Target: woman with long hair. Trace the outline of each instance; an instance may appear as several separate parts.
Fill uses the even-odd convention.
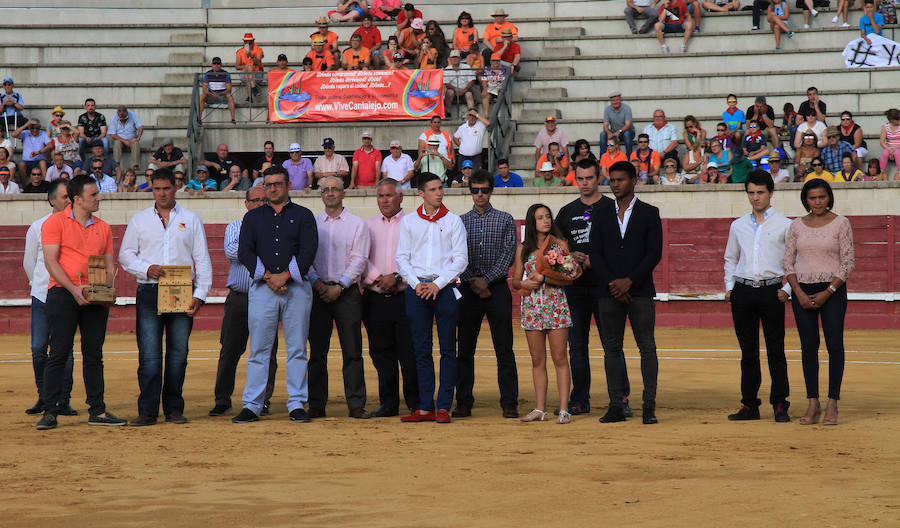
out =
[[[531,291],[529,295],[522,295],[520,315],[521,325],[525,332],[532,360],[532,373],[536,396],[536,408],[521,420],[525,422],[547,421],[546,402],[548,383],[546,364],[546,345],[549,340],[550,352],[556,371],[557,387],[560,401],[558,423],[565,424],[571,422],[571,415],[567,410],[571,379],[566,350],[567,346],[568,330],[572,325],[568,304],[563,287],[572,282],[552,279],[539,273],[536,268],[539,250],[548,236],[553,236],[565,247],[566,240],[555,223],[550,209],[542,204],[534,204],[526,211],[524,241],[518,246],[511,283],[514,288]]]
[[[479,42],[478,30],[474,26],[472,15],[463,10],[458,17],[457,22],[457,27],[454,32],[453,41],[453,49],[460,50],[462,59],[466,59],[469,55],[471,46]]]

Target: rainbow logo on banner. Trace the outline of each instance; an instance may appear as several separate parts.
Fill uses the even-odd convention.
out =
[[[310,108],[309,104],[311,97],[309,93],[300,90],[302,76],[297,72],[292,72],[283,76],[282,80],[277,89],[277,99],[274,105],[274,111],[279,118],[285,120],[292,120],[300,117]],[[296,74],[297,81],[295,86],[287,86],[293,84],[293,80]]]
[[[434,76],[434,70],[415,70],[409,80],[405,87],[402,98],[404,111],[410,116],[415,117],[422,117],[433,112],[441,100],[441,87],[439,83],[436,89],[431,86],[431,81],[435,79],[442,84],[442,75]]]

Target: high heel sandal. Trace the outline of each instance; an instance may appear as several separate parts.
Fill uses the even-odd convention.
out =
[[[533,409],[530,413],[521,419],[522,422],[547,421],[547,417],[548,413],[542,410],[537,409]]]
[[[821,412],[821,405],[817,402],[815,406],[816,409],[814,413],[810,415],[807,409],[807,414],[801,417],[799,421],[800,425],[812,425],[818,423]]]
[[[825,416],[822,421],[822,425],[829,426],[833,426],[838,424],[838,410],[836,402],[832,405],[830,401],[826,407]],[[833,409],[833,416],[831,416],[830,410]]]
[[[567,424],[571,422],[571,415],[568,411],[562,410],[560,410],[557,422],[559,424]]]

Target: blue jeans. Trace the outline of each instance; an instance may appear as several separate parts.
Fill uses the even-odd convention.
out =
[[[50,336],[50,328],[46,313],[46,304],[38,299],[32,296],[31,315],[31,348],[34,374],[40,402],[44,402],[42,397],[44,373],[45,367],[49,356],[48,351]],[[64,405],[69,405],[73,383],[73,369],[74,359],[71,351],[64,367],[64,379],[61,399]]]
[[[415,354],[419,388],[419,410],[434,411],[436,405],[439,410],[449,410],[452,404],[453,396],[457,380],[457,364],[456,335],[459,309],[458,302],[450,286],[442,288],[434,300],[425,300],[418,296],[413,288],[408,287],[406,291],[406,312],[409,320]],[[436,320],[440,352],[440,384],[435,403],[435,375],[434,371],[432,320]]]
[[[181,313],[157,314],[158,288],[157,284],[138,284],[136,298],[136,328],[139,357],[138,378],[140,393],[138,400],[138,414],[154,417],[158,416],[161,393],[163,413],[167,416],[173,413],[184,413],[184,403],[182,392],[187,362],[188,344],[193,322],[193,318]],[[166,345],[165,364],[163,369],[163,359],[162,340],[164,330],[166,335]]]
[[[633,144],[635,133],[633,126],[631,129],[624,131],[620,134],[619,141],[620,146],[624,145],[626,155],[629,159],[633,150]],[[606,152],[608,137],[605,131],[600,134],[599,152],[602,153]]]

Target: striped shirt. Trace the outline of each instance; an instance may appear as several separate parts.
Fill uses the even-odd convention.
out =
[[[506,278],[513,261],[518,241],[515,223],[512,216],[508,213],[495,209],[490,204],[483,215],[474,208],[460,217],[467,232],[468,264],[460,279],[468,280],[474,277],[481,277],[489,284]]]
[[[230,265],[226,286],[231,290],[243,293],[248,293],[251,282],[250,276],[246,267],[242,265],[238,259],[239,236],[242,222],[241,218],[230,223],[226,228],[224,238],[224,251]]]

